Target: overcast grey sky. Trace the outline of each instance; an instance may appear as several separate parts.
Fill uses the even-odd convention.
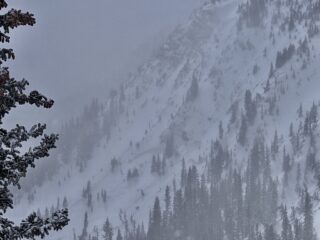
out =
[[[10,64],[13,76],[18,78],[25,77],[30,81],[31,87],[39,89],[55,99],[55,109],[51,112],[55,117],[51,119],[61,119],[61,114],[69,116],[82,108],[83,103],[87,102],[95,96],[101,100],[112,87],[116,86],[120,78],[127,75],[128,71],[132,71],[137,63],[141,62],[142,56],[148,56],[152,48],[158,45],[176,25],[185,21],[191,13],[204,0],[70,0],[31,0],[25,1],[11,0],[8,6],[20,8],[34,13],[37,19],[36,27],[23,27],[13,32],[11,45],[16,51],[17,59]]]

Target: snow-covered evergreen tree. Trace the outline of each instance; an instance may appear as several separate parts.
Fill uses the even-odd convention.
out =
[[[8,208],[13,208],[13,196],[11,192],[13,186],[21,187],[19,183],[21,178],[25,177],[29,168],[36,166],[36,161],[42,158],[50,156],[48,151],[56,147],[55,143],[58,138],[56,134],[45,135],[46,124],[37,124],[28,130],[23,126],[17,124],[15,128],[11,129],[0,128],[0,229],[0,239],[5,240],[32,239],[48,235],[50,230],[61,230],[69,222],[67,209],[54,212],[45,219],[35,213],[33,213],[29,216],[18,225],[4,216]],[[3,125],[3,119],[11,110],[19,105],[29,104],[38,107],[51,108],[54,102],[35,90],[27,93],[26,88],[30,83],[25,79],[18,81],[11,77],[8,68],[3,66],[3,63],[9,59],[14,59],[15,55],[13,49],[3,48],[0,51],[0,124]],[[25,25],[33,26],[35,23],[34,15],[28,12],[25,13],[20,10],[12,9],[0,16],[0,41],[3,45],[9,43],[10,39],[9,34],[11,29]],[[22,152],[22,148],[28,140],[40,138],[42,138],[39,145],[32,147],[27,152]],[[7,8],[7,4],[5,0],[0,0],[0,10]]]

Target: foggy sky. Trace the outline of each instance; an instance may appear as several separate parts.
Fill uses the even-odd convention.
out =
[[[24,77],[30,81],[32,88],[38,89],[55,99],[56,103],[53,111],[34,111],[33,115],[41,118],[45,116],[58,125],[60,121],[73,115],[93,98],[103,99],[113,87],[117,86],[119,82],[123,78],[147,57],[165,38],[168,33],[178,24],[185,21],[195,7],[200,5],[203,0],[96,0],[90,1],[76,0],[31,0],[27,1],[11,0],[8,7],[15,7],[34,13],[37,19],[37,24],[33,27],[21,27],[12,33],[10,46],[15,50],[17,59],[10,64],[12,75],[18,79]],[[30,109],[26,108],[23,113],[30,114]],[[14,121],[17,115],[13,115]]]

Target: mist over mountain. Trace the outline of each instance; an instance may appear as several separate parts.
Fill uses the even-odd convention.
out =
[[[55,99],[56,105],[47,117],[40,113],[38,117],[44,117],[46,121],[53,121],[57,128],[60,123],[79,113],[85,104],[95,98],[107,97],[111,90],[118,87],[121,82],[142,63],[151,56],[154,50],[159,47],[173,28],[187,19],[195,7],[200,6],[202,0],[191,1],[173,0],[154,1],[146,0],[130,1],[98,0],[93,3],[89,1],[80,0],[76,2],[72,1],[44,1],[34,0],[27,2],[12,0],[10,7],[16,7],[34,13],[37,19],[37,24],[33,27],[13,31],[10,46],[16,49],[17,57],[15,62],[9,63],[14,72],[17,79],[24,77],[33,81],[33,86],[42,90]]]
[[[79,112],[59,126],[60,138],[57,149],[23,181],[22,190],[15,191],[15,209],[8,214],[19,220],[34,210],[41,216],[48,216],[58,208],[69,207],[71,223],[63,230],[47,239],[104,240],[185,240],[317,240],[320,234],[319,195],[320,179],[319,148],[320,62],[320,0],[213,0],[203,3],[191,3],[179,10],[182,1],[155,3],[140,1],[123,10],[125,19],[120,20],[118,10],[113,13],[119,22],[119,28],[109,27],[119,34],[98,36],[94,32],[105,24],[103,7],[112,2],[92,4],[91,9],[97,25],[89,26],[83,41],[100,47],[84,54],[88,64],[96,57],[99,64],[81,77],[73,76],[89,69],[72,66],[80,71],[58,71],[57,79],[71,85],[80,79],[79,92],[69,93],[72,99],[83,91],[89,91]],[[141,57],[142,64],[131,64],[135,56],[126,59],[126,55],[157,35],[163,27],[165,39],[149,48],[151,52]],[[104,93],[98,84],[91,88],[89,72],[98,72],[92,79],[107,79],[114,74],[107,66],[103,72],[98,70],[109,64],[120,71],[133,73],[121,75],[119,84],[104,83],[108,93]],[[79,61],[82,55],[80,51],[75,55],[63,56],[64,60],[58,64],[68,67],[68,62]],[[119,41],[118,49],[107,43],[106,48],[99,42],[112,38]],[[82,49],[83,42],[75,43],[72,54]],[[124,31],[121,21],[132,20],[130,27]],[[64,99],[68,88],[66,84],[66,89],[55,97]],[[123,49],[127,38],[136,43]],[[110,47],[115,57],[111,59],[105,55]],[[71,3],[60,3],[72,5],[65,9],[82,9],[81,4],[74,8]],[[54,52],[58,55],[67,53],[61,49]],[[51,62],[58,56],[45,56]],[[155,22],[144,23],[148,16]],[[120,8],[124,0],[112,6]],[[137,18],[136,13],[142,9],[146,9]],[[168,9],[179,16],[172,17]],[[168,13],[170,20],[162,21]],[[44,88],[53,89],[45,83]],[[177,23],[184,18],[182,25]],[[189,19],[183,17],[190,13]]]

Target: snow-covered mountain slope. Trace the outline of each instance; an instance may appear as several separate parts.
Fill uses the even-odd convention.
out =
[[[62,144],[54,156],[59,160],[60,167],[51,178],[39,187],[29,188],[35,194],[24,194],[18,202],[15,211],[9,214],[15,215],[18,219],[39,208],[42,214],[46,208],[57,204],[57,197],[68,199],[71,222],[67,228],[49,239],[64,239],[72,237],[74,230],[78,236],[82,230],[84,213],[88,212],[90,233],[96,225],[100,230],[107,217],[112,220],[115,227],[123,227],[118,216],[120,210],[146,223],[155,196],[163,196],[166,185],[171,185],[175,178],[179,184],[182,158],[188,166],[196,165],[201,173],[208,171],[212,141],[219,140],[223,147],[229,150],[233,158],[232,167],[244,170],[256,138],[262,138],[266,146],[273,151],[272,175],[279,180],[278,190],[283,193],[281,200],[291,206],[297,206],[296,175],[298,167],[304,170],[309,154],[314,154],[314,166],[318,166],[317,154],[319,134],[316,120],[311,120],[320,103],[320,69],[320,38],[317,28],[319,11],[310,9],[316,1],[265,1],[266,5],[255,14],[250,13],[252,9],[238,0],[226,0],[206,4],[194,13],[186,24],[178,27],[152,59],[144,65],[117,91],[111,93],[107,101],[93,103],[78,120],[71,121],[62,129]],[[317,167],[302,172],[304,179],[299,185],[307,184],[315,199],[315,225],[320,219],[317,209]],[[150,172],[153,155],[166,158],[165,173],[160,176]],[[283,150],[290,158],[289,185],[284,184]],[[128,171],[136,168],[140,177],[128,177]],[[89,182],[92,199],[88,200],[85,189]],[[107,193],[106,203],[101,198],[105,189]],[[114,171],[110,171],[113,158]]]

